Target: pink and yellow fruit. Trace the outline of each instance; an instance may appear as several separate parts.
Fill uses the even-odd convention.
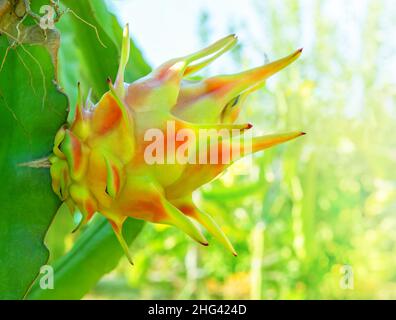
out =
[[[70,111],[67,123],[59,130],[55,138],[51,165],[52,187],[62,201],[66,202],[71,212],[79,212],[83,215],[80,225],[89,221],[96,212],[104,215],[110,222],[130,262],[133,263],[122,235],[122,226],[127,217],[176,226],[202,245],[209,244],[195,221],[201,225],[236,256],[235,250],[225,234],[210,215],[197,208],[192,201],[192,193],[198,188],[214,179],[238,158],[231,158],[229,163],[208,164],[181,163],[149,164],[145,161],[144,154],[149,142],[145,141],[145,133],[152,128],[158,128],[166,133],[168,121],[174,122],[176,132],[187,128],[197,133],[200,129],[219,129],[242,132],[251,128],[251,124],[235,124],[247,95],[263,86],[266,79],[296,60],[301,54],[301,49],[287,57],[260,67],[237,74],[213,77],[199,81],[187,80],[187,76],[203,68],[235,45],[237,38],[231,35],[196,53],[166,62],[147,76],[130,84],[124,82],[124,72],[129,56],[129,34],[127,25],[124,32],[119,71],[114,84],[109,80],[109,89],[95,106],[92,102],[83,103],[80,87],[77,105]],[[256,152],[301,136],[303,132],[298,131],[253,138],[251,152]],[[228,141],[231,147],[244,148],[233,141]]]

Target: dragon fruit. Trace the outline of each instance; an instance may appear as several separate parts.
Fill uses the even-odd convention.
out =
[[[227,36],[206,48],[190,55],[168,61],[143,78],[130,84],[124,82],[124,73],[129,57],[129,33],[127,25],[124,31],[119,69],[114,84],[108,79],[109,89],[96,104],[87,99],[84,103],[79,85],[77,105],[70,110],[67,123],[56,133],[51,160],[52,189],[68,206],[72,213],[81,213],[82,217],[79,226],[88,222],[95,213],[100,213],[108,219],[128,259],[132,263],[128,247],[122,236],[122,227],[127,217],[176,226],[202,245],[209,245],[199,227],[199,223],[234,255],[237,255],[231,243],[212,217],[195,206],[192,200],[193,191],[212,180],[243,155],[259,151],[303,135],[301,131],[256,137],[252,139],[250,150],[245,149],[244,145],[232,138],[218,141],[218,147],[236,148],[238,152],[227,160],[216,163],[195,161],[173,161],[148,163],[146,156],[152,142],[147,136],[147,132],[155,127],[167,136],[162,152],[173,159],[175,150],[183,143],[194,152],[194,157],[200,157],[202,152],[189,140],[183,142],[174,137],[186,129],[196,134],[202,129],[221,130],[242,135],[251,128],[251,124],[235,124],[247,95],[263,86],[267,78],[296,60],[301,55],[301,49],[283,59],[237,74],[212,77],[199,81],[186,78],[203,68],[234,46],[237,40],[234,35]],[[173,125],[173,138],[168,138],[170,129],[169,122]],[[173,144],[175,148],[169,151],[169,144]],[[217,149],[221,161],[221,152]]]

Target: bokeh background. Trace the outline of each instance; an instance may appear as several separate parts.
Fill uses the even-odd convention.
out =
[[[284,56],[304,46],[302,58],[268,81],[266,88],[252,95],[243,112],[243,120],[254,122],[255,133],[294,130],[303,130],[308,133],[305,137],[256,155],[249,169],[244,162],[237,163],[218,180],[205,186],[195,194],[196,203],[215,217],[234,244],[239,255],[236,259],[211,237],[209,247],[200,247],[175,228],[147,224],[131,247],[135,264],[132,268],[124,257],[115,270],[102,278],[85,298],[98,299],[322,299],[396,299],[396,136],[395,132],[396,116],[396,7],[393,0],[320,1],[316,0],[214,0],[187,1],[179,0],[120,0],[106,2],[122,24],[129,22],[133,38],[150,64],[156,66],[170,58],[192,52],[230,33],[236,33],[240,39],[238,47],[201,73],[205,76],[247,69]],[[74,241],[66,237],[66,248]]]

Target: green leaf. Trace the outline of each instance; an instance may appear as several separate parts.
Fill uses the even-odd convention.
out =
[[[71,97],[72,104],[75,100],[76,84],[80,81],[85,91],[92,88],[94,98],[99,99],[108,89],[107,78],[110,77],[114,82],[118,67],[121,47],[122,35],[122,30],[115,16],[109,12],[107,7],[103,1],[99,0],[76,1],[72,0],[63,0],[62,2],[65,7],[71,10],[68,14],[65,14],[57,25],[57,28],[61,31],[62,39],[62,45],[60,53],[60,71],[61,83],[65,88],[65,90]],[[131,58],[127,68],[125,77],[126,81],[131,82],[149,73],[151,69],[132,40],[131,41]]]
[[[105,274],[113,270],[124,253],[119,244],[110,225],[106,219],[101,216],[96,216],[92,222],[75,243],[71,251],[54,263],[54,289],[50,290],[42,290],[37,282],[29,294],[28,299],[81,299],[100,279]],[[140,232],[145,222],[139,220],[129,219],[124,223],[124,237],[129,244],[133,241]]]
[[[54,76],[54,71],[50,56],[47,50],[40,46],[30,47],[26,45],[9,50],[5,57],[9,43],[3,35],[0,39],[0,59],[5,59],[3,68],[0,73],[0,169],[1,173],[0,198],[0,299],[19,299],[23,297],[39,272],[40,268],[48,259],[48,252],[43,243],[45,234],[59,205],[59,201],[51,189],[50,175],[48,168],[33,168],[22,166],[20,164],[47,157],[50,154],[55,133],[64,122],[66,117],[67,99],[65,95],[59,92],[53,82]]]

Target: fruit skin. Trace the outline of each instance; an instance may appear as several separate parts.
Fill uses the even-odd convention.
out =
[[[78,227],[88,221],[97,212],[105,216],[111,224],[130,262],[133,263],[127,245],[122,236],[122,226],[127,217],[176,226],[202,245],[208,245],[207,240],[192,219],[202,225],[229,250],[236,256],[234,248],[224,233],[211,216],[197,208],[192,201],[192,192],[204,184],[214,179],[227,167],[240,157],[232,156],[228,163],[208,164],[176,163],[148,164],[144,157],[145,151],[151,142],[144,139],[148,129],[157,128],[167,134],[169,121],[174,125],[175,135],[187,128],[197,134],[200,129],[211,129],[242,133],[251,128],[251,124],[234,124],[247,95],[263,86],[267,78],[296,60],[301,54],[301,49],[289,56],[269,64],[239,74],[214,77],[200,81],[185,80],[187,76],[203,68],[235,45],[236,37],[231,35],[198,52],[166,62],[147,76],[131,84],[124,83],[124,72],[129,56],[129,33],[127,25],[124,32],[119,71],[114,84],[108,79],[109,89],[95,106],[90,100],[84,105],[79,85],[77,105],[69,112],[68,121],[58,132],[55,137],[53,153],[50,157],[53,191],[68,205],[71,212],[80,212],[83,217]],[[253,138],[250,153],[259,151],[303,135],[300,131]],[[226,142],[228,147],[236,148],[243,153],[244,146],[230,139],[219,143],[222,147]],[[181,143],[176,141],[166,141],[170,143]],[[169,153],[165,147],[165,157]]]

